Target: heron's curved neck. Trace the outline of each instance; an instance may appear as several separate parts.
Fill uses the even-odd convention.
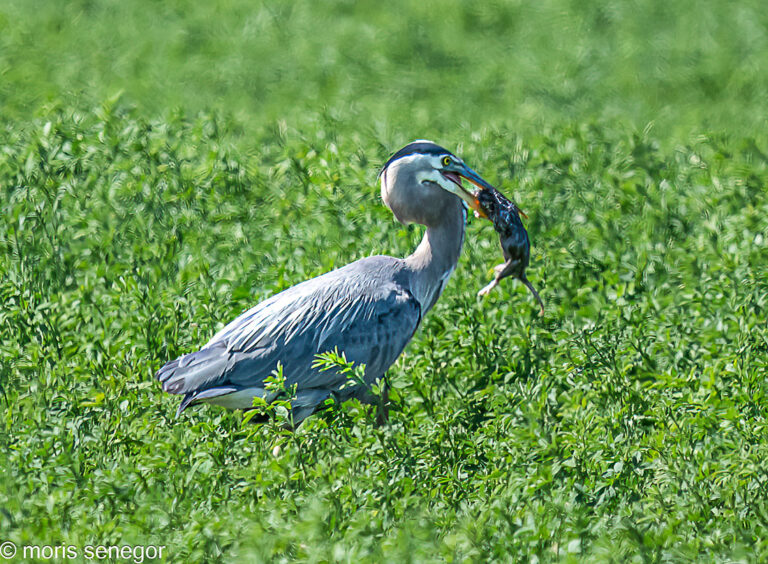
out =
[[[421,242],[413,253],[404,260],[413,274],[411,286],[411,291],[422,306],[422,316],[432,307],[439,297],[448,279],[458,263],[464,239],[466,220],[466,212],[457,197],[455,206],[451,206],[449,213],[445,214],[440,222],[434,225],[428,226]]]

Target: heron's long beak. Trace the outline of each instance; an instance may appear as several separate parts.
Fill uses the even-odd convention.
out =
[[[456,194],[463,199],[476,214],[487,219],[488,217],[484,210],[480,206],[479,201],[475,195],[477,192],[472,192],[465,190],[461,184],[460,178],[464,178],[480,189],[495,189],[492,185],[486,181],[476,172],[463,163],[454,165],[449,169],[442,173],[457,185]]]
[[[477,173],[466,165],[463,165],[460,170],[457,171],[458,174],[463,177],[476,186],[481,189],[495,189],[491,184],[486,181]]]

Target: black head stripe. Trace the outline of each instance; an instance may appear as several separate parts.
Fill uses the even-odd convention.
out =
[[[428,141],[416,141],[411,143],[410,143],[392,155],[382,168],[378,176],[392,163],[397,160],[404,157],[416,154],[429,155],[433,156],[438,155],[449,155],[454,156],[451,152],[436,144]]]

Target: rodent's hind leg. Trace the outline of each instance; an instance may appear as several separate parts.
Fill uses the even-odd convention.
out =
[[[491,292],[498,284],[498,278],[496,278],[493,280],[487,285],[480,290],[477,295],[480,296],[485,296]]]
[[[495,279],[478,292],[478,296],[484,296],[490,293],[498,284],[501,279],[511,275],[515,265],[517,262],[510,259],[506,262],[498,265],[494,267]]]
[[[505,262],[494,267],[494,271],[496,276],[496,280],[499,281],[504,278],[511,276],[515,276],[520,262],[518,259],[510,259]]]

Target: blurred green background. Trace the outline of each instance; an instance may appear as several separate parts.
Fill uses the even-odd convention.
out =
[[[168,561],[381,562],[763,562],[768,561],[768,200],[768,10],[758,1],[493,2],[6,0],[0,3],[0,542],[43,545],[166,545]],[[223,324],[262,298],[368,254],[407,255],[420,240],[422,228],[397,224],[379,198],[375,173],[391,152],[416,137],[443,143],[521,204],[533,245],[529,276],[546,302],[543,318],[526,290],[510,279],[484,301],[475,297],[502,256],[491,224],[470,220],[461,261],[441,298],[390,373],[393,406],[390,424],[375,428],[372,413],[354,402],[311,418],[294,434],[272,424],[244,425],[242,415],[203,405],[174,418],[178,399],[162,392],[152,375],[165,361],[200,347]]]
[[[465,2],[459,1],[277,1],[215,0],[210,2],[133,0],[76,0],[65,2],[34,0],[6,0],[0,8],[0,101],[5,115],[24,115],[50,103],[79,103],[85,107],[121,91],[145,112],[161,114],[170,108],[226,110],[246,124],[286,120],[289,126],[301,127],[309,116],[328,115],[362,131],[369,127],[407,138],[444,135],[502,125],[525,134],[565,120],[601,120],[625,122],[641,130],[652,122],[660,139],[721,130],[754,136],[765,131],[768,94],[768,14],[762,1],[680,3],[655,0],[588,2],[562,0]]]

